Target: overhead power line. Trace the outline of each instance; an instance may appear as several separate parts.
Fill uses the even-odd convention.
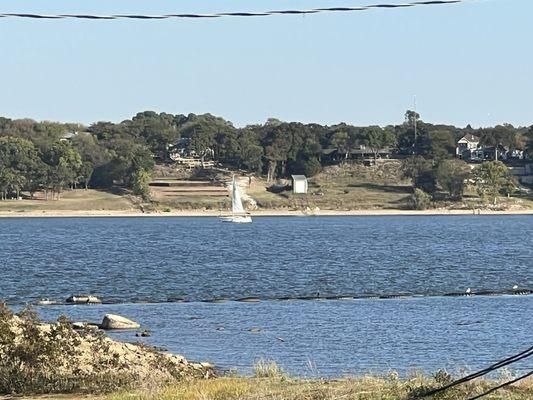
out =
[[[227,12],[200,14],[192,13],[153,15],[124,14],[102,15],[74,14],[54,14],[14,13],[0,13],[0,18],[17,18],[40,19],[75,19],[98,20],[135,19],[140,20],[153,20],[176,19],[186,18],[193,19],[210,18],[233,17],[262,17],[280,15],[301,15],[323,13],[340,12],[344,13],[348,12],[363,11],[374,9],[383,9],[406,8],[419,6],[440,5],[459,3],[470,1],[471,0],[435,0],[433,1],[417,1],[400,4],[375,4],[363,6],[347,7],[335,7],[289,10],[279,10],[260,12]]]
[[[442,387],[428,391],[420,395],[411,398],[410,400],[420,399],[433,396],[438,393],[446,391],[452,387],[474,380],[506,366],[527,358],[533,356],[533,345],[527,349],[519,353],[498,362],[486,368],[452,382]],[[517,379],[494,388],[482,395],[474,397],[473,399],[477,399],[483,397],[492,392],[506,386],[513,384],[530,376],[533,372],[529,372],[529,373]]]
[[[476,400],[484,397],[498,390],[503,388],[514,384],[520,381],[524,380],[533,375],[533,371],[530,371],[530,372],[512,380],[499,385],[479,395],[472,397],[467,400]]]

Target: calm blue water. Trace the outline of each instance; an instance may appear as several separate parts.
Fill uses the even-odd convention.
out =
[[[99,321],[106,312],[115,312],[137,320],[154,335],[146,341],[198,360],[209,360],[222,367],[248,369],[260,356],[274,359],[293,374],[329,376],[419,368],[429,372],[439,368],[478,367],[529,346],[533,340],[532,296],[437,297],[452,292],[509,291],[513,285],[533,289],[533,216],[526,216],[385,217],[256,218],[251,225],[220,224],[216,218],[0,219],[0,297],[15,306],[45,297],[62,301],[71,294],[92,293],[105,301],[122,303],[97,306],[57,306],[38,309],[45,319],[54,319],[61,313],[76,319]],[[274,301],[269,298],[317,296],[321,297],[405,294],[438,296],[387,300],[311,301]],[[221,297],[235,299],[254,295],[266,300],[259,303],[205,303],[199,301]],[[165,303],[172,297],[185,297],[191,303]],[[137,340],[132,332],[113,334],[125,340]],[[248,332],[252,328],[262,328],[260,333]]]
[[[222,368],[236,368],[243,373],[249,373],[252,366],[259,358],[272,359],[293,374],[301,376],[335,376],[356,375],[369,372],[381,374],[395,369],[404,375],[413,370],[420,370],[430,373],[442,368],[455,372],[480,368],[532,346],[533,302],[530,296],[503,296],[495,298],[479,296],[454,298],[434,297],[382,300],[314,301],[268,301],[255,304],[234,302],[220,304],[198,303],[125,304],[96,306],[66,306],[39,308],[42,318],[53,320],[63,313],[75,320],[100,321],[105,313],[110,312],[130,317],[142,324],[143,329],[151,330],[153,336],[142,341],[152,345],[160,346],[194,360],[207,360]],[[115,338],[127,341],[137,341],[134,331],[111,333]],[[513,366],[516,371],[533,368],[533,360],[526,360]],[[262,329],[257,334],[249,331],[254,328]]]

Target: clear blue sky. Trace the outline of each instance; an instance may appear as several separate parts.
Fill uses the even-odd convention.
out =
[[[507,122],[517,125],[533,125],[533,0],[478,0],[463,4],[337,14],[208,20],[124,21],[29,20],[0,19],[0,115],[14,118],[29,117],[40,120],[88,123],[101,120],[120,121],[146,109],[171,113],[208,112],[225,117],[238,126],[265,121],[269,116],[288,121],[327,123],[384,124],[401,122],[405,110],[412,107],[413,95],[417,96],[418,109],[425,121],[481,126]],[[328,0],[316,1],[262,0],[258,1],[186,0],[68,0],[54,1],[2,0],[0,12],[89,13],[160,13],[258,10],[319,6],[364,5],[373,0]]]

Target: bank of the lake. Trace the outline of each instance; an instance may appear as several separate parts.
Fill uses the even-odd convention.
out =
[[[301,210],[279,209],[263,209],[249,212],[254,217],[286,217],[347,216],[418,216],[473,215],[533,215],[533,209],[512,209],[508,210],[488,209],[438,209],[416,210],[390,209],[332,210]],[[221,216],[222,211],[204,210],[179,210],[143,212],[139,210],[43,210],[37,211],[31,210],[29,211],[0,211],[0,218],[14,218],[37,217],[62,218],[87,217],[213,217]]]
[[[262,358],[253,365],[253,374],[247,377],[240,376],[233,372],[225,373],[206,363],[192,363],[180,356],[176,356],[141,345],[111,340],[92,328],[80,328],[63,317],[56,323],[43,323],[27,310],[15,316],[5,305],[0,306],[0,395],[33,396],[62,399],[126,400],[139,399],[236,400],[283,399],[302,400],[315,399],[330,400],[342,398],[374,400],[413,399],[435,390],[440,391],[438,398],[442,400],[467,399],[493,391],[491,399],[504,399],[523,400],[532,398],[533,386],[531,379],[517,379],[522,376],[500,368],[475,376],[464,370],[454,373],[444,369],[429,373],[414,371],[403,377],[392,369],[380,374],[363,374],[333,379],[295,377],[287,373],[274,362]],[[465,378],[463,383],[451,385],[454,380]],[[223,352],[229,350],[221,346],[218,351]]]

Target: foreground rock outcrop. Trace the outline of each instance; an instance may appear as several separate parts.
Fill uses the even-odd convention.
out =
[[[76,331],[70,322],[61,317],[55,324],[40,323],[32,312],[24,312],[17,316],[0,303],[0,394],[32,394],[36,393],[110,391],[122,388],[149,387],[190,377],[207,377],[211,374],[212,366],[206,363],[194,363],[187,361],[184,357],[161,352],[141,344],[124,343],[111,340],[101,331],[90,327]]]

